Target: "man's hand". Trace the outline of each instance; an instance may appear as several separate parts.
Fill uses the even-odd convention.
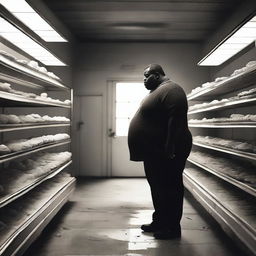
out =
[[[171,159],[174,159],[176,155],[175,154],[175,146],[172,144],[167,147],[166,148],[165,152],[166,150],[166,153],[167,157]]]

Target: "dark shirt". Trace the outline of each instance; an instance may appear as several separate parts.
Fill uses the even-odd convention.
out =
[[[149,157],[152,157],[157,154],[167,154],[170,147],[173,143],[175,150],[175,154],[186,154],[186,149],[190,152],[191,144],[191,135],[188,129],[187,118],[188,102],[184,90],[177,84],[169,80],[162,83],[143,100],[139,108],[130,123],[128,135],[128,143],[130,154],[130,160],[135,161],[142,161]]]

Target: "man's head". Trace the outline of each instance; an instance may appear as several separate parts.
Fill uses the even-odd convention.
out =
[[[145,68],[144,73],[144,83],[145,87],[149,90],[153,90],[157,88],[159,84],[161,84],[165,75],[165,74],[161,66],[157,64],[151,64]]]

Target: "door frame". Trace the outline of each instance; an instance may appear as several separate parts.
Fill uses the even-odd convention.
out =
[[[143,77],[136,77],[132,78],[125,78],[111,79],[107,80],[106,96],[106,117],[107,115],[106,124],[106,130],[105,128],[106,134],[106,146],[107,152],[106,159],[107,175],[108,177],[112,177],[112,140],[113,139],[108,136],[109,129],[113,129],[114,124],[113,121],[113,109],[114,111],[113,101],[115,94],[114,87],[116,83],[123,82],[140,83],[143,81]]]

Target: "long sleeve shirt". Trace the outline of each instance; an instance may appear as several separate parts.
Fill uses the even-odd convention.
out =
[[[186,96],[184,90],[177,84],[169,80],[162,83],[143,100],[138,110],[131,121],[128,134],[128,143],[130,154],[130,160],[135,161],[142,161],[149,157],[153,157],[157,154],[163,154],[167,156],[172,153],[179,154],[187,154],[187,152],[191,147],[191,135],[188,129],[187,118],[188,105]]]

